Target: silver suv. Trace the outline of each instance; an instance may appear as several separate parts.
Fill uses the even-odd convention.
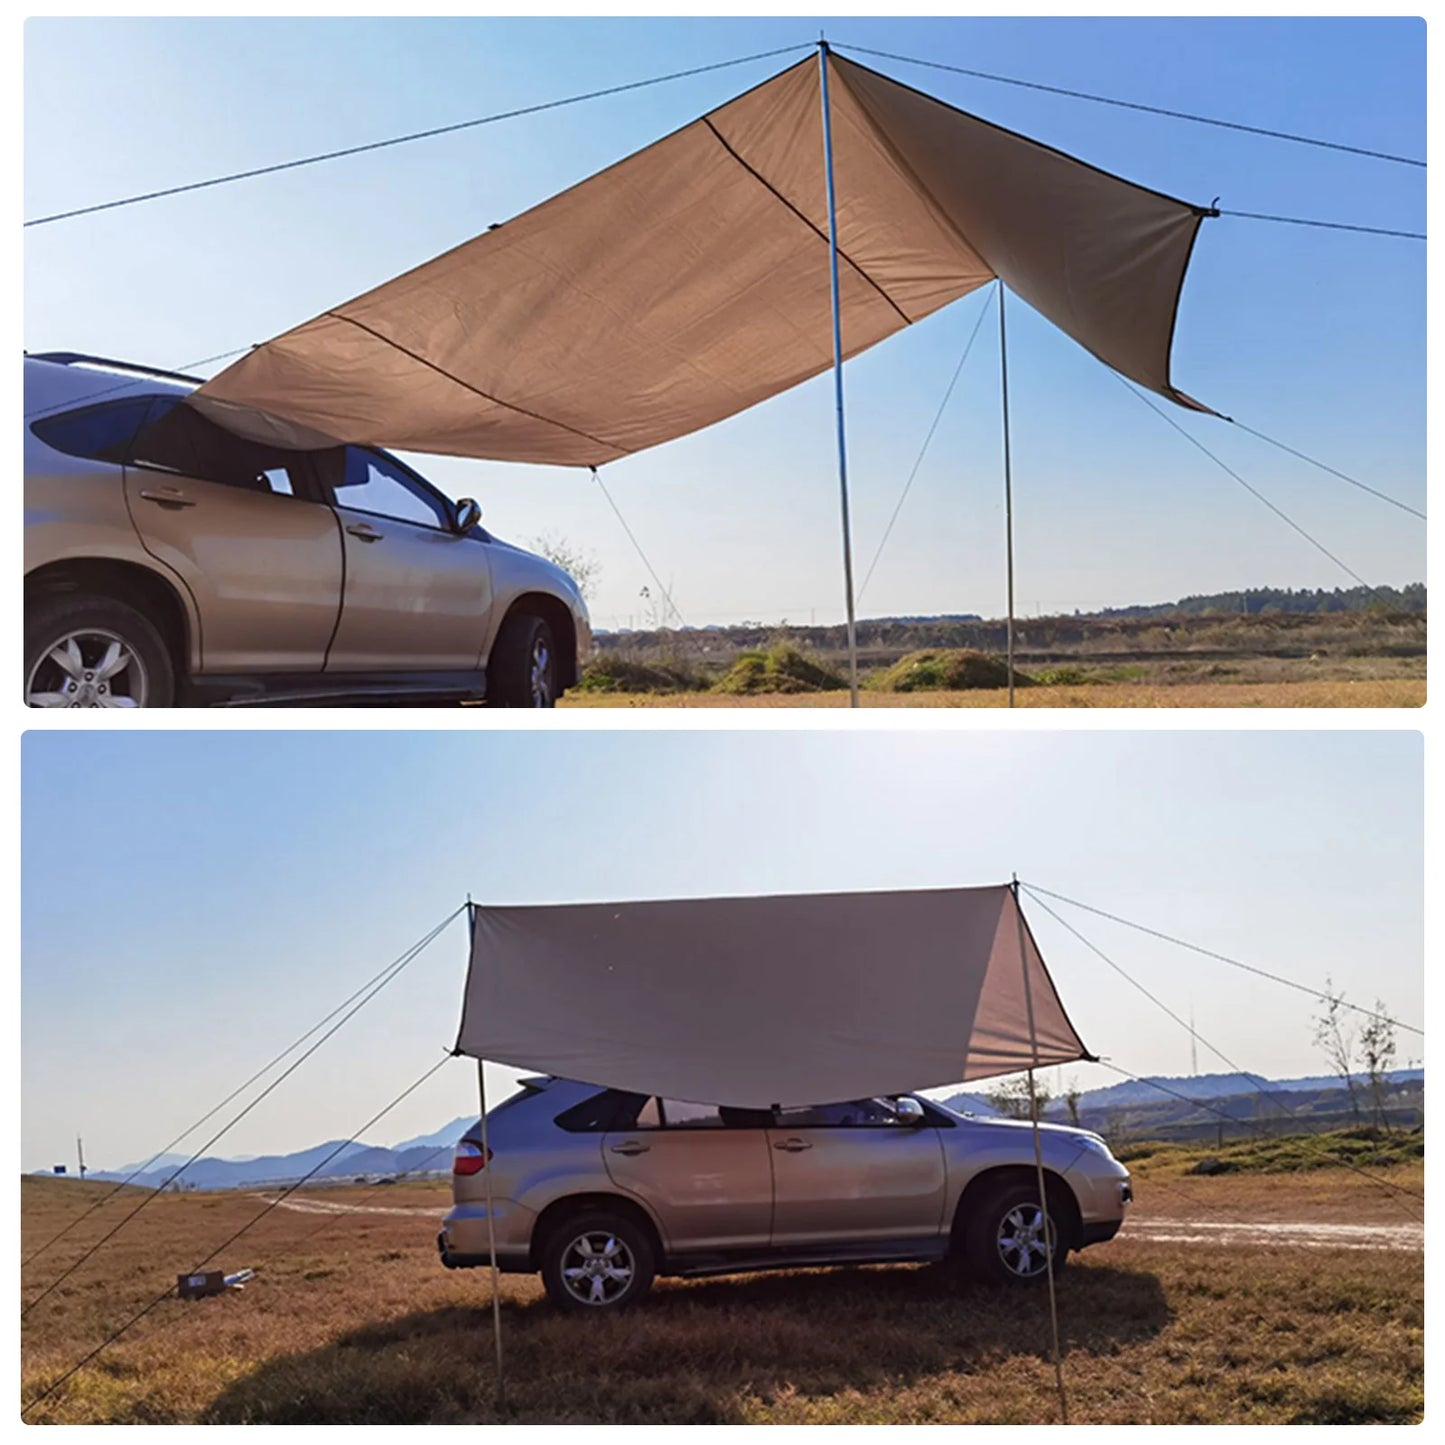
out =
[[[380,449],[352,446],[303,453],[247,441],[222,429],[185,401],[199,380],[66,352],[25,358],[25,701],[39,707],[125,707],[282,702],[443,702],[483,699],[502,706],[548,706],[577,679],[591,642],[588,612],[573,578],[552,563],[489,535],[472,500],[454,502],[396,458]]]
[[[545,1077],[523,1080],[522,1090],[487,1115],[489,1155],[483,1151],[478,1125],[457,1145],[454,1161],[454,1205],[437,1240],[443,1264],[452,1268],[488,1264],[487,1175],[491,1175],[497,1260],[503,1271],[540,1272],[550,1298],[562,1308],[612,1310],[640,1299],[657,1274],[691,1276],[807,1266],[962,1259],[982,1279],[1024,1285],[1045,1277],[1046,1245],[1029,1124],[969,1117],[918,1097],[878,1098],[816,1107],[757,1110],[687,1104]],[[1115,1236],[1132,1198],[1130,1175],[1096,1134],[1046,1124],[1040,1128],[1056,1273],[1070,1252]]]

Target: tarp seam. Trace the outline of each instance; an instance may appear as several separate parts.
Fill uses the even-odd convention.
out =
[[[717,129],[707,116],[703,121],[730,157],[811,230],[825,246],[830,245],[828,235],[779,191],[758,171],[745,160]],[[839,246],[836,253],[885,300],[907,325],[914,325],[914,318],[909,317],[883,287]]]
[[[364,323],[335,310],[328,310],[324,315],[352,325],[472,393],[502,407],[559,429],[625,455],[631,450],[617,443],[600,438],[490,394],[456,376],[427,358],[404,346]]]

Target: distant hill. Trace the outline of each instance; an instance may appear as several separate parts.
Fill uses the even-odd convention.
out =
[[[460,1117],[433,1133],[416,1137],[392,1146],[394,1151],[402,1152],[412,1149],[436,1149],[453,1145],[477,1119],[477,1113],[471,1113]]]
[[[1295,589],[1267,587],[1238,589],[1230,592],[1187,596],[1174,602],[1107,608],[1080,616],[1121,617],[1231,613],[1252,615],[1269,612],[1318,614],[1360,611],[1381,607],[1395,611],[1422,614],[1426,612],[1427,597],[1425,583],[1413,583],[1399,589],[1390,586],[1323,589]]]
[[[1083,1093],[1077,1102],[1079,1124],[1085,1128],[1121,1138],[1183,1139],[1215,1136],[1221,1129],[1236,1134],[1247,1128],[1296,1129],[1309,1132],[1346,1125],[1354,1119],[1348,1092],[1339,1076],[1314,1076],[1279,1080],[1229,1073],[1185,1077],[1158,1076],[1144,1082],[1127,1081]],[[1405,1124],[1420,1122],[1424,1070],[1408,1069],[1388,1073],[1390,1121]],[[954,1110],[988,1118],[997,1114],[983,1091],[966,1091],[944,1100]],[[1042,1115],[1051,1122],[1072,1122],[1066,1102],[1055,1098],[1046,1105]],[[1358,1089],[1368,1083],[1362,1075],[1354,1077]]]
[[[1110,607],[1023,619],[1033,628],[1056,619],[1078,622],[1176,617],[1229,617],[1275,615],[1319,615],[1384,611],[1409,616],[1424,616],[1427,611],[1427,587],[1422,581],[1396,588],[1386,585],[1369,588],[1299,589],[1264,586],[1240,588],[1208,594],[1193,594],[1171,601]],[[860,646],[881,642],[891,633],[918,630],[929,636],[952,636],[961,625],[1000,622],[974,613],[904,614],[859,618]],[[676,631],[737,639],[745,645],[783,633],[822,637],[836,628],[786,621],[776,624],[749,622],[682,627]],[[656,628],[606,630],[598,628],[593,634],[600,645],[612,647],[624,642],[639,643],[658,636]]]
[[[1264,1081],[1237,1072],[1196,1076],[1158,1076],[1152,1081],[1172,1091],[1169,1095],[1147,1082],[1126,1081],[1083,1093],[1078,1102],[1080,1125],[1102,1133],[1129,1138],[1185,1138],[1213,1136],[1222,1112],[1242,1128],[1260,1125],[1321,1128],[1349,1123],[1349,1100],[1338,1076],[1316,1076]],[[475,1115],[464,1115],[436,1130],[387,1147],[350,1143],[315,1177],[325,1180],[390,1177],[415,1171],[444,1172],[449,1166],[446,1150],[475,1122]],[[181,1176],[184,1184],[201,1190],[250,1187],[292,1181],[305,1175],[338,1144],[336,1140],[289,1154],[240,1159],[200,1159]],[[1393,1093],[1392,1118],[1401,1123],[1415,1122],[1422,1102],[1423,1069],[1404,1069],[1387,1075]],[[986,1118],[996,1114],[982,1089],[956,1093],[945,1101],[951,1108]],[[138,1187],[160,1188],[187,1156],[167,1154],[165,1160],[134,1180]],[[1070,1122],[1070,1114],[1063,1100],[1052,1100],[1044,1111],[1050,1122]],[[89,1171],[88,1179],[120,1182],[128,1177],[136,1165],[112,1171]],[[1288,1095],[1288,1110],[1269,1096]]]

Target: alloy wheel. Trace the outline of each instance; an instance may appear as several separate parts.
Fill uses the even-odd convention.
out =
[[[594,1230],[576,1237],[563,1252],[560,1274],[566,1289],[578,1302],[591,1306],[603,1306],[615,1303],[627,1292],[634,1278],[635,1266],[630,1250],[616,1235]]]
[[[136,650],[119,634],[100,628],[84,628],[66,634],[40,656],[26,681],[25,702],[30,707],[90,707],[135,708],[146,706],[149,689],[145,666]]]
[[[553,701],[552,663],[549,640],[543,632],[534,639],[531,651],[529,669],[529,681],[531,705],[537,708],[548,708]]]
[[[1021,1278],[1032,1278],[1047,1269],[1050,1244],[1056,1251],[1057,1243],[1051,1220],[1048,1226],[1048,1238],[1045,1237],[1045,1217],[1038,1204],[1020,1204],[1009,1210],[1001,1219],[997,1230],[996,1245],[1001,1260],[1010,1273]]]

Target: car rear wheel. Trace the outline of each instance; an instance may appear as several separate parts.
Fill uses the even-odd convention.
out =
[[[488,698],[493,706],[520,708],[549,708],[554,706],[558,692],[559,667],[552,630],[545,618],[532,613],[517,613],[505,619],[488,666],[487,684]]]
[[[997,1284],[1031,1285],[1046,1279],[1048,1253],[1051,1246],[1056,1277],[1066,1262],[1068,1248],[1059,1231],[1057,1210],[1050,1200],[1046,1241],[1044,1211],[1040,1208],[1038,1190],[1034,1185],[1020,1183],[1002,1187],[987,1195],[976,1208],[971,1206],[963,1237],[965,1258],[972,1274]]]
[[[626,1307],[645,1296],[654,1278],[655,1266],[652,1245],[645,1232],[623,1215],[595,1211],[566,1221],[552,1231],[542,1251],[542,1279],[552,1303],[567,1310],[610,1312]]]
[[[83,594],[61,594],[42,598],[27,610],[25,633],[25,704],[34,707],[102,707],[113,708],[168,707],[173,704],[175,681],[171,657],[159,632],[141,612],[116,599]]]

